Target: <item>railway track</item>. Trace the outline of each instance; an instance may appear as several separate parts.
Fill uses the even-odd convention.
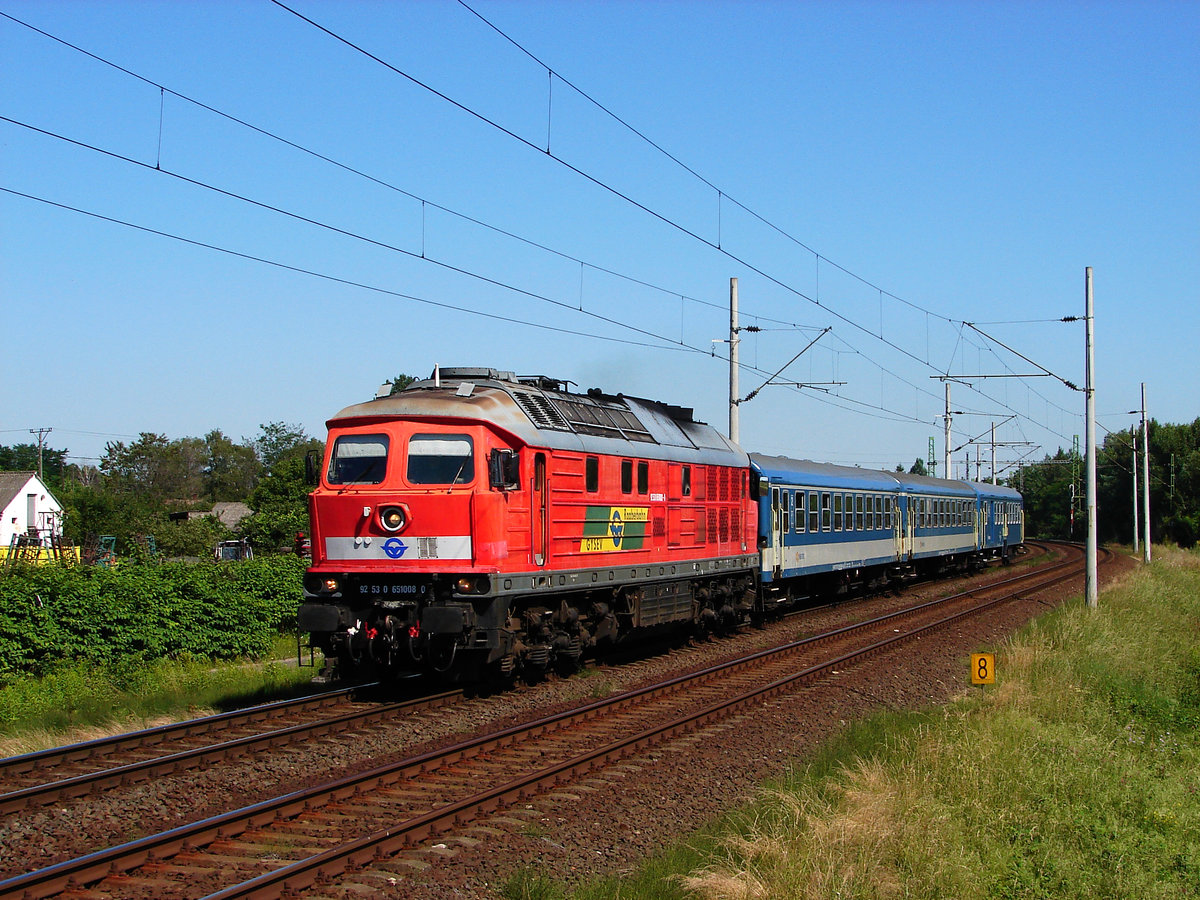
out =
[[[377,685],[361,685],[315,695],[277,702],[4,759],[0,759],[0,815],[9,815],[33,806],[56,803],[153,778],[176,773],[330,733],[356,729],[398,715],[453,703],[463,696],[461,691],[451,691],[390,703],[355,701],[356,695]]]
[[[170,775],[272,748],[283,747],[331,733],[342,733],[402,715],[439,707],[462,700],[461,690],[425,695],[382,705],[367,698],[377,684],[362,684],[347,688],[243,709],[17,756],[0,759],[0,815],[10,815],[35,806],[61,803],[154,778]],[[840,602],[808,608],[790,615],[804,614],[844,604]]]
[[[806,639],[537,720],[254,805],[0,882],[0,898],[53,896],[70,888],[71,896],[238,897],[276,896],[287,890],[302,890],[378,859],[409,852],[425,840],[468,821],[685,735],[737,716],[767,700],[1010,600],[1078,575],[1083,563],[1076,558]]]

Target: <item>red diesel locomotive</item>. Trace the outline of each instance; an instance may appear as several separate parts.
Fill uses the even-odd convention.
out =
[[[430,669],[455,680],[572,668],[587,649],[639,631],[688,624],[715,631],[742,625],[753,612],[757,556],[755,499],[750,496],[748,456],[714,429],[693,419],[691,410],[600,391],[573,393],[560,381],[486,369],[445,369],[392,395],[349,407],[330,420],[325,459],[310,500],[312,567],[308,570],[298,624],[339,675],[356,677]]]

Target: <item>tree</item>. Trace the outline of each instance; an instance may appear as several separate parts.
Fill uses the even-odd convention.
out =
[[[249,443],[235,444],[218,429],[208,433],[204,439],[208,457],[203,470],[206,494],[211,501],[241,501],[249,497],[259,477],[262,468],[253,445]]]
[[[414,382],[420,380],[414,376],[403,374],[398,374],[391,382],[392,386],[389,395],[398,393]]]
[[[283,422],[262,426],[264,439],[255,446],[265,445],[274,461],[260,479],[248,502],[254,513],[243,522],[239,530],[258,548],[273,550],[291,546],[297,532],[307,532],[309,527],[307,501],[310,490],[305,477],[305,457],[310,452],[320,453],[324,443],[307,435],[297,426],[287,426]]]
[[[291,453],[301,446],[306,445],[312,440],[300,425],[278,421],[259,425],[262,433],[252,443],[255,451],[264,470],[270,471],[281,458]]]
[[[1024,468],[1023,472],[1010,478],[1008,485],[1023,492],[1027,536],[1051,539],[1071,539],[1073,530],[1077,539],[1081,533],[1082,523],[1076,523],[1074,530],[1071,525],[1072,503],[1071,483],[1075,471],[1082,471],[1082,462],[1074,453],[1060,448],[1053,457],[1047,456],[1043,461]]]
[[[37,472],[39,468],[39,449],[36,443],[24,443],[11,446],[0,446],[0,471],[30,471]],[[45,484],[53,490],[59,486],[73,467],[66,464],[67,450],[59,450],[43,447],[41,451],[41,460],[42,478]]]
[[[129,445],[119,441],[107,443],[99,465],[110,489],[117,493],[137,493],[158,504],[194,502],[205,494],[205,468],[208,458],[208,449],[204,441],[198,438],[185,438],[169,442],[165,435],[142,432],[137,441]]]
[[[925,476],[929,475],[925,462],[922,458],[917,458],[909,470],[909,474],[914,474],[920,476]]]

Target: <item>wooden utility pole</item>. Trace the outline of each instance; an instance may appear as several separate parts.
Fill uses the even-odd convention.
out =
[[[46,435],[52,432],[53,428],[41,428],[37,429],[29,429],[30,434],[36,434],[38,439],[38,474],[39,480],[43,480],[43,451]]]

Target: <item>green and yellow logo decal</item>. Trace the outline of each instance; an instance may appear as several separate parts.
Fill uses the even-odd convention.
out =
[[[586,512],[582,539],[580,545],[580,552],[610,552],[643,548],[649,509],[645,507],[611,507],[589,506]]]

